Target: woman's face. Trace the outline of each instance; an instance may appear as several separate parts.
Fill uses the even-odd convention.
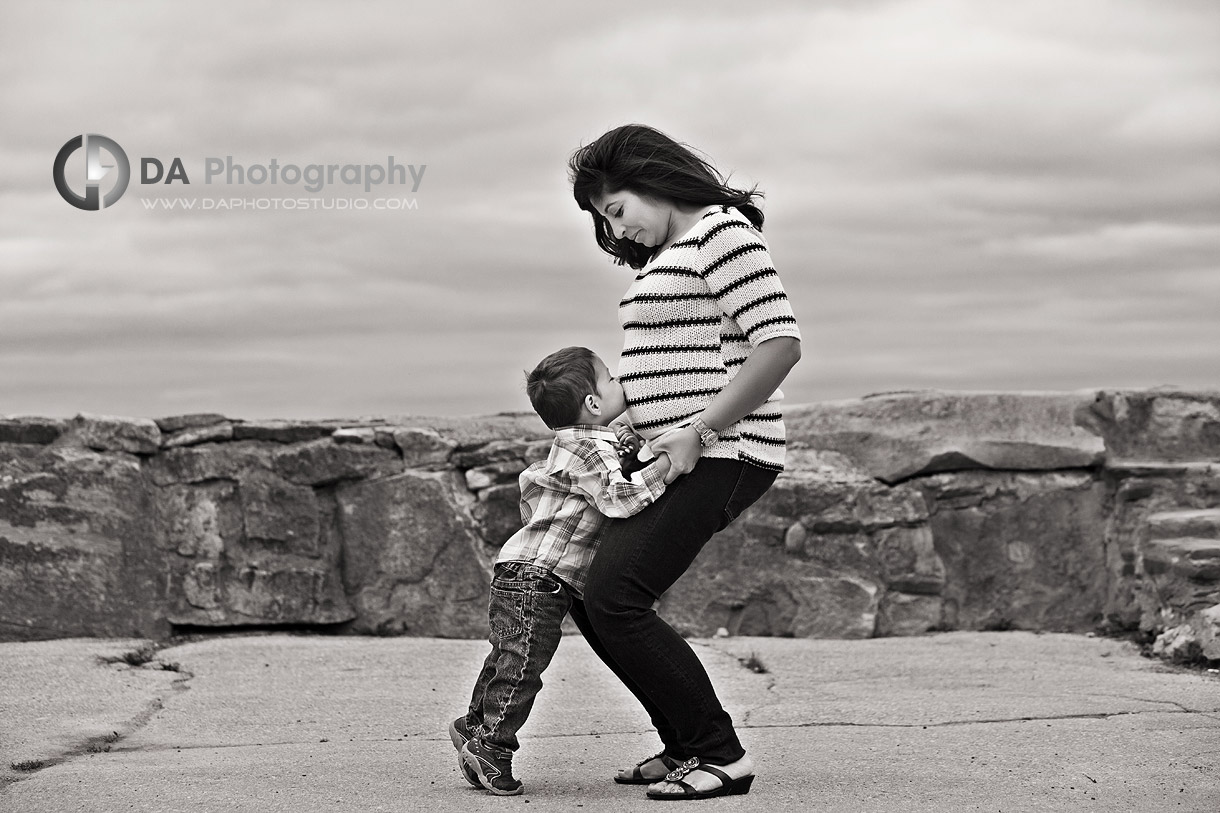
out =
[[[625,190],[609,192],[593,198],[591,202],[608,221],[615,238],[627,239],[648,247],[658,247],[668,239],[672,226],[673,207],[661,201]]]

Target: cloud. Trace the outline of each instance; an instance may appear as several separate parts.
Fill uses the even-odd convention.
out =
[[[1156,222],[1140,222],[1125,224],[1108,224],[1088,230],[1057,234],[1041,234],[995,241],[986,246],[990,251],[1072,262],[1095,261],[1134,260],[1144,263],[1151,261],[1163,265],[1168,257],[1183,256],[1189,258],[1220,257],[1220,226]]]
[[[766,191],[767,235],[809,347],[784,390],[796,402],[911,386],[1076,388],[1092,381],[1209,383],[1217,370],[1220,185],[1220,61],[1213,44],[1220,8],[1202,2],[884,0],[846,3],[741,5],[630,3],[606,7],[541,3],[363,4],[342,9],[316,3],[218,3],[8,4],[0,37],[0,69],[23,79],[0,87],[6,117],[0,151],[9,178],[0,201],[0,408],[66,414],[86,406],[136,414],[204,407],[252,415],[525,409],[519,370],[561,344],[584,343],[611,357],[619,341],[614,305],[631,277],[593,246],[588,218],[572,204],[564,170],[569,151],[618,123],[644,120],[703,150],[739,184]],[[427,163],[416,210],[404,212],[176,212],[144,210],[138,198],[279,195],[284,190],[207,186],[200,176],[204,156],[247,162]],[[85,214],[63,204],[49,182],[50,160],[63,141],[80,132],[105,132],[137,156],[182,157],[192,174],[190,187],[133,184],[114,210]]]

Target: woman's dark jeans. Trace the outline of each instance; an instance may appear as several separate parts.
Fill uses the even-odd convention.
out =
[[[642,704],[651,717],[669,756],[683,760],[696,755],[710,764],[727,764],[741,758],[745,753],[699,659],[686,641],[653,611],[654,602],[686,571],[706,542],[768,490],[778,474],[741,461],[703,457],[692,471],[674,481],[658,501],[631,518],[609,522],[588,574],[584,598],[573,602],[571,614],[592,648]]]

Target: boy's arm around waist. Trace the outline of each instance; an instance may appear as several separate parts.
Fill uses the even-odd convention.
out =
[[[615,451],[609,447],[594,446],[588,455],[584,457],[584,470],[577,474],[573,482],[574,489],[581,493],[604,515],[611,518],[626,518],[637,513],[660,497],[665,488],[665,476],[668,471],[668,456],[660,457],[630,477],[625,477]]]

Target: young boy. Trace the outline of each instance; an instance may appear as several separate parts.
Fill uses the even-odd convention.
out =
[[[512,775],[511,760],[519,745],[516,733],[525,722],[542,683],[541,674],[549,664],[561,639],[560,626],[575,597],[582,598],[585,576],[606,517],[628,517],[659,498],[670,467],[668,456],[663,453],[630,477],[623,475],[616,432],[608,426],[626,410],[622,386],[599,357],[586,348],[569,347],[549,355],[527,376],[527,392],[537,413],[556,434],[547,459],[529,466],[520,476],[523,528],[504,544],[495,564],[489,604],[490,651],[480,671],[467,714],[450,724],[449,732],[467,781],[498,795],[522,794],[524,786]]]

